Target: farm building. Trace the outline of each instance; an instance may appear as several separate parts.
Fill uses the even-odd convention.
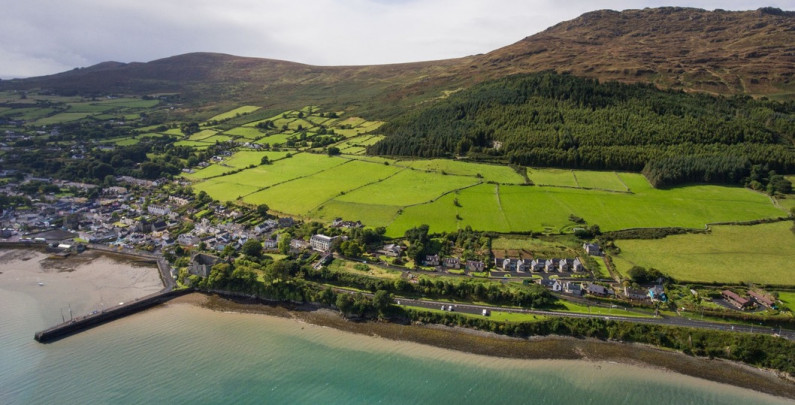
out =
[[[752,301],[746,298],[742,297],[735,293],[729,290],[723,290],[721,293],[726,300],[728,302],[739,309],[744,309],[748,308],[752,305]]]
[[[768,308],[774,308],[776,302],[775,298],[763,292],[749,291],[749,295],[759,304],[764,306]]]

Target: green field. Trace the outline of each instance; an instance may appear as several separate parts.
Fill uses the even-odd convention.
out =
[[[615,242],[621,249],[620,257],[632,264],[656,268],[680,281],[740,283],[753,281],[754,283],[795,285],[795,235],[790,230],[792,222],[782,222],[749,226],[714,226],[711,234],[694,234],[670,236],[660,240],[623,240]]]
[[[50,116],[39,119],[34,122],[35,125],[50,125],[73,121],[79,120],[87,117],[91,115],[90,113],[80,112],[65,112]]]
[[[551,169],[547,168],[543,169],[532,168],[528,168],[528,176],[534,184],[541,185],[548,185],[572,187],[578,187],[571,169]]]
[[[320,172],[346,162],[347,160],[320,155],[301,153],[290,158],[281,160],[271,165],[260,166],[223,177],[217,177],[200,183],[196,183],[193,187],[197,192],[203,190],[215,199],[223,201],[231,201],[259,190],[279,183]]]
[[[209,144],[214,144],[217,142],[226,142],[232,140],[233,138],[229,136],[223,135],[214,135],[209,137],[202,140],[201,142],[203,142]]]
[[[340,201],[355,202],[366,202],[371,204],[392,205],[404,206],[424,203],[439,197],[446,192],[456,189],[476,184],[479,180],[469,177],[449,176],[427,173],[404,169],[403,171],[386,180],[345,195],[339,198]]]
[[[342,218],[346,220],[361,221],[365,224],[372,227],[387,226],[397,217],[400,206],[379,205],[363,203],[344,202],[336,200],[331,200],[318,207],[309,213],[308,216],[317,220],[326,222],[330,222],[337,218]]]
[[[394,174],[398,169],[390,166],[374,165],[369,163],[354,161],[349,162],[312,175],[281,184],[253,194],[244,198],[244,202],[254,204],[266,203],[273,209],[280,212],[298,215],[306,214],[312,209],[333,198],[351,190],[382,179]]]
[[[206,139],[217,134],[217,132],[213,130],[205,129],[191,135],[188,139],[194,141],[201,141]]]
[[[615,172],[583,171],[574,171],[574,175],[580,187],[587,188],[621,191],[627,191],[627,187],[622,182],[622,181]]]
[[[253,112],[260,109],[260,107],[254,106],[243,106],[232,110],[212,117],[209,121],[220,121],[237,117],[237,116]]]
[[[260,129],[249,127],[237,127],[224,132],[225,135],[238,136],[243,137],[249,139],[256,139],[267,135],[259,130]]]
[[[450,174],[466,176],[476,176],[480,175],[484,181],[490,181],[499,183],[522,184],[525,182],[524,177],[520,175],[508,166],[506,166],[474,163],[442,159],[435,159],[431,160],[424,160],[402,161],[395,164],[426,171],[443,172]]]
[[[239,151],[219,164],[214,164],[190,174],[183,175],[186,178],[194,180],[204,179],[217,176],[253,165],[259,166],[263,156],[267,156],[271,162],[284,158],[287,152],[242,151]]]
[[[266,143],[272,146],[277,145],[284,144],[291,137],[295,136],[294,132],[287,134],[280,134],[268,136],[260,139],[255,143],[260,144],[264,144]]]
[[[779,299],[791,312],[795,312],[795,292],[778,292]]]
[[[573,214],[585,219],[591,224],[598,224],[603,231],[640,227],[660,227],[673,226],[703,228],[708,222],[741,221],[782,216],[783,211],[773,206],[765,196],[742,188],[715,186],[693,186],[667,190],[657,190],[650,187],[632,194],[565,188],[500,185],[500,205],[483,200],[478,204],[476,209],[470,210],[464,205],[460,215],[463,219],[457,226],[471,225],[474,229],[490,230],[479,226],[499,219],[483,219],[484,216],[496,217],[501,210],[508,224],[508,229],[490,229],[507,232],[543,231],[553,233],[570,230],[575,224],[569,221],[569,215]],[[452,210],[446,201],[440,201],[406,208],[403,213],[414,219],[424,218],[434,231],[454,230],[447,218],[437,223],[436,215]],[[409,227],[407,222],[398,218],[388,231],[391,236],[401,234]],[[464,200],[476,190],[465,190],[461,192]]]
[[[750,220],[782,216],[785,212],[773,205],[767,196],[743,188],[706,185],[690,186],[663,190],[653,189],[641,174],[577,171],[576,175],[592,186],[607,189],[630,188],[632,193],[561,187],[540,187],[506,183],[524,181],[511,168],[459,161],[425,160],[397,162],[393,160],[369,156],[329,157],[320,154],[300,153],[289,159],[194,184],[196,191],[205,190],[214,198],[226,201],[244,197],[246,202],[268,204],[280,212],[328,221],[336,217],[361,221],[372,226],[387,226],[389,236],[399,236],[409,228],[425,223],[435,232],[450,231],[465,227],[506,233],[536,231],[551,233],[569,232],[577,225],[569,220],[570,214],[584,218],[588,224],[598,224],[603,231],[642,227],[664,227],[671,226],[703,228],[707,223]],[[258,163],[265,153],[273,160],[286,156],[284,152],[248,152],[241,152],[219,165],[214,165],[184,177],[196,180],[215,176]],[[550,183],[574,182],[574,175],[569,170],[533,169],[529,173],[536,182],[540,177]],[[357,161],[336,168],[353,158]],[[486,180],[502,184],[487,184]]]

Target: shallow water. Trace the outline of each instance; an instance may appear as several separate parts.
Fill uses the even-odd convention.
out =
[[[221,313],[187,304],[173,303],[122,319],[45,346],[32,340],[33,332],[52,323],[50,314],[57,303],[41,296],[38,288],[58,289],[55,278],[45,286],[14,292],[17,282],[6,276],[7,261],[0,269],[0,335],[0,404],[170,403],[369,404],[446,403],[473,404],[523,403],[544,404],[723,404],[730,403],[783,404],[791,401],[669,372],[614,363],[553,360],[513,360],[474,355],[416,344],[358,335],[287,319],[255,314]],[[136,288],[121,289],[132,295]],[[50,295],[61,297],[55,290]]]

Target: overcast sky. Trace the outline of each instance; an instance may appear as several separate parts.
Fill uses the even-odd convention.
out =
[[[711,9],[744,10],[768,6],[791,10],[795,9],[795,0],[681,0],[679,4],[652,0],[235,0],[9,0],[0,9],[0,78],[25,77],[50,74],[107,61],[143,62],[190,52],[217,52],[246,56],[280,59],[318,65],[349,65],[406,62],[460,57],[489,51],[507,45],[588,11],[599,9],[619,10],[672,5]]]

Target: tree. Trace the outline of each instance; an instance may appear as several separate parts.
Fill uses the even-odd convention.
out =
[[[339,148],[335,147],[329,147],[327,151],[328,156],[330,156],[339,155],[341,152]]]
[[[183,134],[188,135],[195,134],[193,133],[199,132],[199,124],[195,122],[189,122],[191,123],[186,123],[181,125],[180,129]]]
[[[267,155],[264,155],[261,159],[260,165],[267,165],[271,163]]]
[[[337,295],[336,304],[337,308],[339,309],[342,314],[347,316],[353,308],[354,303],[352,297],[348,294],[342,293]]]
[[[374,307],[380,314],[384,314],[389,307],[392,303],[392,296],[388,291],[384,290],[377,290],[374,295],[373,302]]]
[[[249,239],[244,243],[242,247],[242,251],[245,255],[257,258],[262,255],[263,247],[259,240],[253,239]]]
[[[283,234],[281,239],[279,241],[277,246],[280,253],[285,254],[289,254],[290,250],[290,245],[291,235],[287,234]]]
[[[259,215],[264,218],[267,218],[269,209],[269,205],[262,203],[264,204],[257,205],[256,210],[258,214]]]

